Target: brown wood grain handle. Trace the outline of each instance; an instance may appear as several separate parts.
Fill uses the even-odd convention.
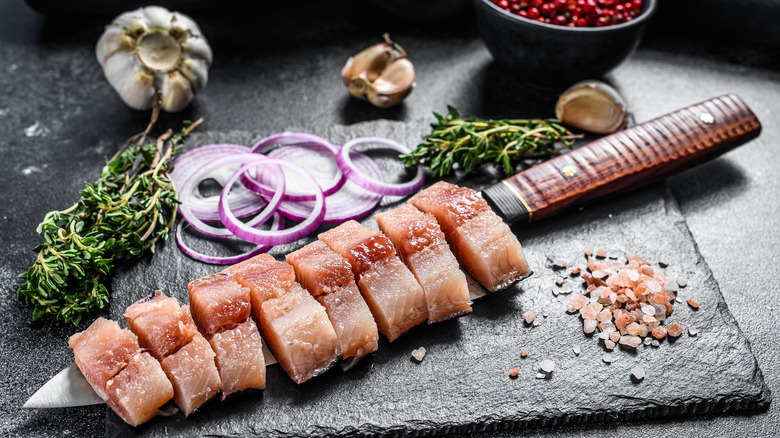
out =
[[[508,222],[533,221],[554,215],[563,209],[616,191],[633,189],[661,179],[720,155],[758,136],[762,125],[747,105],[737,95],[729,94],[702,102],[602,138],[526,170],[483,191],[483,195]]]

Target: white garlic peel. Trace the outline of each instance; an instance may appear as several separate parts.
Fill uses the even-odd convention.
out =
[[[625,128],[628,120],[627,107],[623,98],[614,88],[601,81],[589,80],[575,84],[561,94],[556,104],[556,117],[563,123],[569,126],[600,134],[609,134]]]
[[[204,88],[208,80],[208,70],[212,61],[212,51],[197,24],[185,15],[155,5],[120,14],[107,28],[96,45],[96,56],[109,82],[128,106],[140,110],[150,109],[155,105],[156,93],[159,89],[161,96],[161,109],[170,112],[176,112],[186,107],[196,93]]]
[[[386,108],[396,105],[402,101],[412,90],[415,84],[415,73],[413,64],[408,60],[406,53],[398,44],[392,42],[387,34],[384,34],[385,41],[374,45],[349,58],[342,70],[342,78],[351,95],[369,102],[378,107]]]

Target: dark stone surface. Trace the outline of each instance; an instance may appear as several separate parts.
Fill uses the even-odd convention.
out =
[[[552,115],[555,92],[527,88],[494,63],[468,21],[425,26],[390,18],[356,2],[301,2],[281,4],[287,10],[233,14],[225,12],[195,15],[216,51],[209,85],[185,113],[163,116],[159,127],[177,126],[181,118],[206,117],[205,129],[217,132],[263,134],[296,127],[328,133],[327,127],[385,118],[422,126],[431,121],[430,111],[453,104],[465,114],[496,117]],[[40,242],[34,228],[47,210],[69,206],[84,182],[96,179],[104,160],[123,140],[144,127],[149,115],[126,108],[106,82],[94,58],[94,44],[110,17],[44,18],[27,9],[21,0],[0,0],[0,218],[2,222],[0,266],[0,310],[6,318],[0,332],[0,436],[95,436],[105,434],[105,406],[55,410],[21,410],[20,405],[42,384],[73,360],[65,340],[79,328],[51,321],[30,323],[30,310],[15,300],[16,276],[35,260],[31,249]],[[780,94],[780,67],[777,49],[759,44],[735,45],[728,29],[682,40],[669,28],[652,23],[638,52],[606,78],[622,91],[638,122],[726,92],[735,92],[751,106],[765,126],[760,138],[725,156],[666,181],[736,320],[750,342],[770,390],[780,391],[780,354],[776,340],[778,283],[774,274],[780,263],[780,215],[777,104]],[[686,415],[660,420],[649,414],[631,422],[619,420],[592,425],[514,431],[501,436],[534,435],[563,437],[589,435],[628,436],[780,436],[780,409],[775,402],[765,412],[731,415]],[[417,68],[417,87],[403,105],[384,112],[347,97],[338,74],[345,58],[377,40],[386,30],[408,50]],[[531,297],[519,292],[517,299]]]
[[[663,186],[657,186],[530,226],[519,224],[514,227],[535,275],[513,287],[477,301],[472,314],[445,323],[419,327],[391,344],[384,339],[371,359],[346,373],[336,369],[303,385],[295,385],[277,365],[270,368],[265,392],[242,394],[224,403],[212,403],[187,419],[179,415],[154,421],[134,430],[109,412],[108,435],[189,436],[205,431],[216,436],[320,436],[376,434],[396,436],[411,436],[587,423],[598,421],[766,408],[771,398],[748,344],[730,313],[709,268],[701,257],[672,196]],[[552,295],[555,279],[560,273],[551,268],[552,259],[564,259],[572,266],[584,266],[583,250],[589,246],[609,248],[610,252],[628,250],[656,261],[664,255],[670,263],[664,271],[669,278],[686,277],[689,285],[678,293],[682,299],[693,298],[702,305],[695,311],[680,303],[665,325],[675,322],[700,329],[697,337],[684,336],[657,349],[649,346],[613,352],[614,362],[608,366],[600,360],[604,351],[596,337],[583,335],[580,317],[565,313],[570,295]],[[157,288],[186,302],[188,281],[223,269],[193,262],[169,242],[151,260],[121,269],[114,277],[111,317],[121,320],[124,309],[145,294]],[[316,125],[306,130],[339,142],[366,135],[378,135],[409,144],[427,129],[419,124],[392,122],[365,122],[353,125],[320,130]],[[229,134],[205,133],[192,137],[191,145],[221,142],[251,144],[260,137],[236,132]],[[495,181],[494,175],[484,173],[453,181],[480,189]],[[550,380],[535,379],[536,365],[542,359],[554,360],[557,367]],[[630,384],[630,367],[642,364],[648,375],[641,384]],[[529,309],[536,310],[539,327],[528,327],[521,316]],[[429,352],[420,364],[410,359],[410,351],[422,345]],[[282,256],[310,241],[274,248],[273,255]],[[376,212],[396,207],[398,200],[386,199]],[[581,289],[580,277],[567,280],[565,287]],[[510,380],[507,372],[514,367],[522,369],[518,379]],[[377,228],[372,215],[361,220],[366,226]],[[574,345],[581,347],[580,357],[571,352]],[[519,356],[523,348],[531,353],[525,360]]]

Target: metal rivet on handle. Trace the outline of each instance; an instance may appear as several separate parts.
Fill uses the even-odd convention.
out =
[[[710,125],[708,124],[713,124],[715,120],[713,115],[709,113],[701,113],[699,117],[700,120],[704,123]]]

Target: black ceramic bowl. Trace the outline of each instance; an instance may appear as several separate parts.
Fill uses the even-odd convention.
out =
[[[498,7],[489,0],[473,0],[476,22],[483,41],[495,59],[510,68],[519,80],[540,86],[564,87],[581,80],[600,77],[615,68],[637,48],[647,23],[657,8],[657,0],[644,0],[643,11],[632,21],[611,26],[579,28],[547,24],[513,14]]]

